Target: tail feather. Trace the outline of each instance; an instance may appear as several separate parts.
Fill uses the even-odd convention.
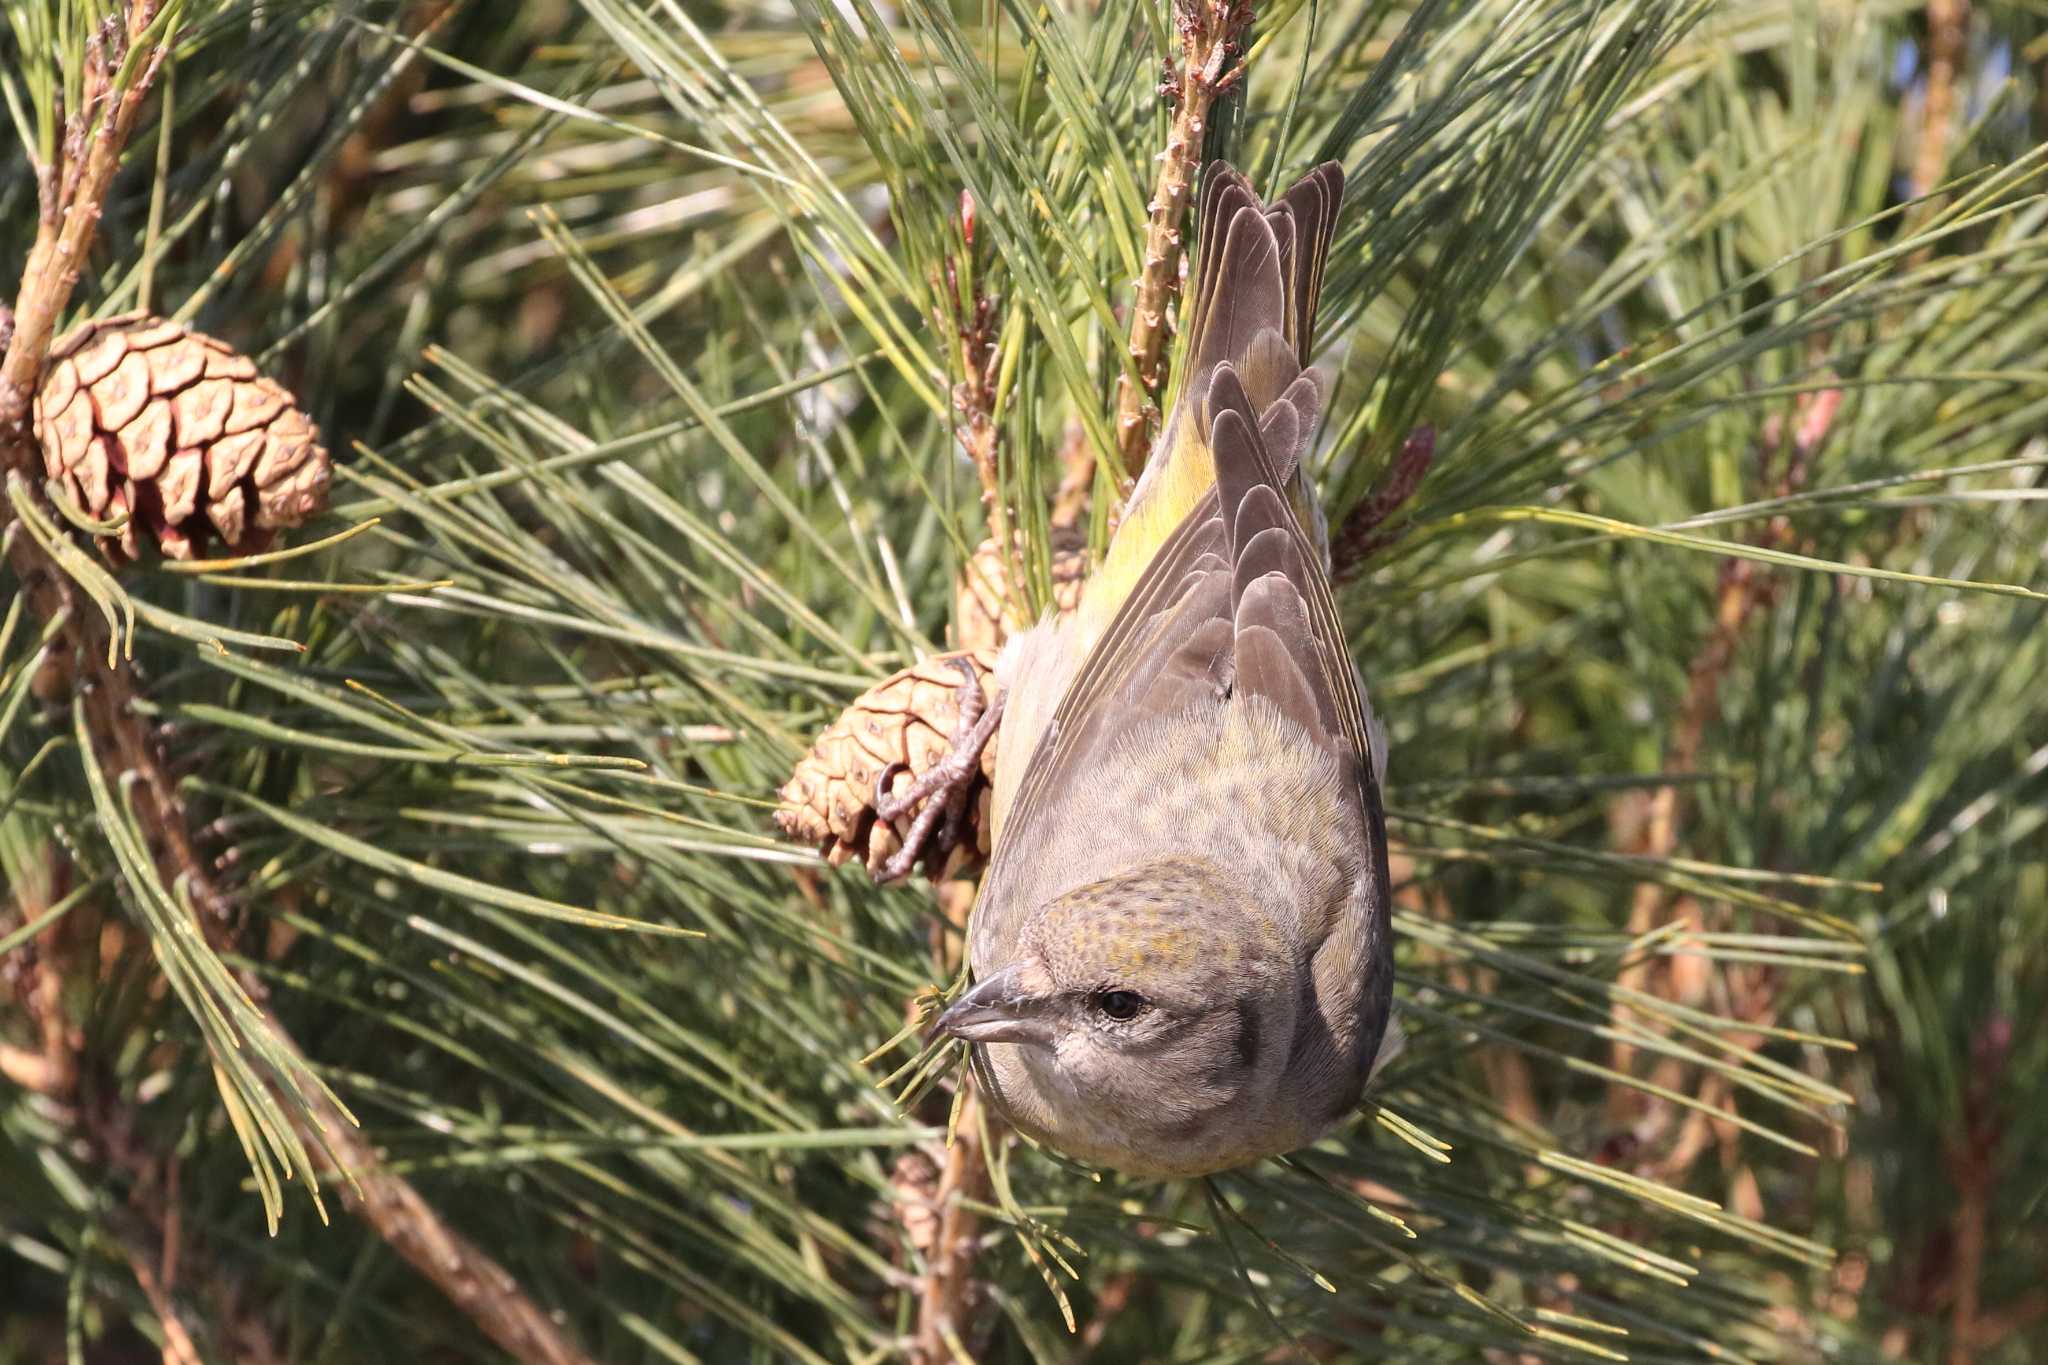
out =
[[[1259,415],[1259,428],[1262,445],[1274,462],[1276,470],[1283,480],[1291,478],[1307,443],[1314,436],[1314,427],[1324,401],[1324,377],[1318,369],[1311,368],[1301,372],[1278,397],[1265,404]]]
[[[1287,258],[1292,252],[1293,229],[1288,215],[1272,216],[1254,202],[1237,207],[1227,222],[1215,225],[1223,230],[1212,252],[1216,264],[1203,270],[1203,292],[1194,301],[1187,347],[1183,386],[1176,412],[1201,411],[1216,369],[1223,364],[1244,363],[1263,336],[1270,332],[1282,350],[1288,350],[1283,333],[1288,324]]]
[[[1234,367],[1222,366],[1214,379],[1212,432],[1219,519],[1228,532],[1231,563],[1231,610],[1234,629],[1236,692],[1264,696],[1321,743],[1336,749],[1351,744],[1327,652],[1320,646],[1311,614],[1323,573],[1286,494],[1286,479],[1274,466],[1253,423],[1253,402]]]
[[[1092,646],[1161,545],[1215,484],[1211,391],[1220,370],[1228,366],[1242,379],[1251,419],[1303,527],[1316,527],[1321,519],[1304,480],[1294,477],[1319,424],[1325,388],[1322,378],[1306,365],[1313,346],[1313,325],[1343,186],[1342,168],[1334,162],[1317,167],[1270,205],[1263,203],[1242,175],[1220,160],[1207,167],[1199,201],[1198,252],[1175,401],[1102,569],[1092,579],[1081,611],[1080,644]]]
[[[1313,325],[1343,186],[1342,166],[1332,161],[1313,169],[1270,206],[1262,203],[1240,172],[1220,161],[1209,166],[1200,203],[1199,266],[1190,307],[1178,415],[1202,414],[1217,365],[1237,367],[1255,404],[1261,409],[1288,386],[1307,364],[1313,347]]]
[[[1313,347],[1313,325],[1344,185],[1341,164],[1326,162],[1305,175],[1269,206],[1262,203],[1241,173],[1219,160],[1209,165],[1199,206],[1198,270],[1191,305],[1187,353],[1193,375],[1220,363],[1240,362],[1245,351],[1231,347],[1233,335],[1239,348],[1249,344],[1258,329],[1216,328],[1218,318],[1230,319],[1227,309],[1219,313],[1220,302],[1263,293],[1256,306],[1277,311],[1270,324],[1280,328],[1299,365],[1306,366]],[[1279,266],[1278,297],[1271,297],[1269,283],[1242,270],[1244,259],[1236,255],[1240,214],[1247,212],[1263,218],[1273,235],[1272,250]]]
[[[1323,386],[1319,377],[1307,390],[1292,389],[1306,369],[1313,347],[1313,326],[1343,187],[1342,167],[1333,161],[1313,169],[1270,206],[1262,203],[1241,174],[1220,160],[1209,167],[1200,204],[1199,259],[1176,401],[1138,495],[1181,483],[1175,519],[1190,507],[1203,479],[1176,468],[1183,463],[1204,464],[1211,417],[1210,393],[1220,366],[1236,369],[1259,419],[1284,396],[1296,407],[1293,439],[1284,445],[1268,440],[1267,449],[1284,478],[1299,462],[1320,420]]]
[[[1187,356],[1199,354],[1195,341],[1205,334],[1207,316],[1220,293],[1219,282],[1226,273],[1223,268],[1225,233],[1241,210],[1263,211],[1263,204],[1244,176],[1226,163],[1218,160],[1207,168],[1197,219],[1197,284],[1190,301]]]
[[[1331,161],[1312,170],[1283,195],[1278,203],[1289,211],[1294,227],[1294,249],[1288,263],[1291,331],[1288,338],[1294,345],[1299,364],[1306,365],[1313,348],[1313,328],[1328,256],[1344,188],[1342,167]]]

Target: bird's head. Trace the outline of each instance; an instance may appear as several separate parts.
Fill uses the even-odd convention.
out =
[[[1068,891],[1027,917],[1008,962],[976,964],[981,979],[940,1017],[941,1029],[978,1045],[980,1072],[1001,1108],[1024,1131],[1075,1157],[1139,1175],[1191,1175],[1222,1169],[1310,1142],[1355,1103],[1364,1073],[1349,1079],[1319,1004],[1311,960],[1320,944],[1304,942],[1294,915],[1263,900],[1255,888],[1202,859],[1173,859]]]

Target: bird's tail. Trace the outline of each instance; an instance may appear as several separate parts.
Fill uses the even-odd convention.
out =
[[[1315,168],[1269,206],[1262,204],[1242,175],[1222,161],[1210,166],[1200,205],[1199,269],[1191,301],[1179,400],[1173,405],[1176,419],[1201,416],[1217,367],[1228,364],[1237,370],[1255,407],[1265,412],[1301,378],[1312,350],[1312,333],[1328,253],[1343,189],[1342,167],[1334,161]],[[1290,470],[1309,431],[1275,432],[1295,440],[1262,440],[1283,475]],[[1161,453],[1170,459],[1175,452],[1164,438]],[[1300,415],[1314,420],[1320,407]]]
[[[1320,372],[1307,368],[1325,266],[1343,191],[1343,168],[1333,161],[1313,169],[1270,205],[1263,203],[1239,171],[1218,160],[1206,170],[1199,207],[1196,273],[1177,373],[1176,398],[1102,567],[1091,579],[1082,610],[1082,633],[1090,637],[1107,625],[1157,550],[1216,482],[1210,442],[1209,392],[1220,367],[1235,369],[1258,419],[1260,441],[1286,485],[1303,528],[1321,545],[1319,508],[1298,470],[1320,420],[1326,382]]]
[[[1323,275],[1343,188],[1342,168],[1334,162],[1317,167],[1268,207],[1239,173],[1220,160],[1207,167],[1199,206],[1196,272],[1177,372],[1177,399],[1103,563],[1091,577],[1078,610],[1013,636],[996,670],[1010,698],[999,738],[992,820],[999,834],[1028,763],[1077,670],[1107,629],[1162,546],[1217,483],[1209,393],[1225,365],[1235,371],[1273,471],[1288,491],[1297,523],[1326,556],[1319,509],[1298,467],[1320,420],[1325,385],[1319,373],[1306,368]]]

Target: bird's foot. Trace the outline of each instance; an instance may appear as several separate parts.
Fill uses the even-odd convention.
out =
[[[993,701],[985,699],[976,670],[964,658],[950,661],[964,677],[958,695],[959,717],[948,754],[898,793],[890,794],[889,785],[908,765],[893,762],[878,776],[872,803],[879,821],[891,823],[923,802],[904,837],[902,846],[875,873],[876,882],[892,882],[908,875],[920,857],[932,848],[934,832],[938,832],[937,851],[949,850],[959,842],[965,830],[968,800],[984,751],[1000,723],[1007,694],[998,694]]]

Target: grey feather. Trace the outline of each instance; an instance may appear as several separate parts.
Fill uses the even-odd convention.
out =
[[[1301,372],[1274,403],[1259,416],[1261,441],[1283,481],[1293,477],[1313,440],[1321,418],[1326,379],[1319,369],[1312,367]],[[1287,414],[1292,414],[1292,430],[1287,429]]]

